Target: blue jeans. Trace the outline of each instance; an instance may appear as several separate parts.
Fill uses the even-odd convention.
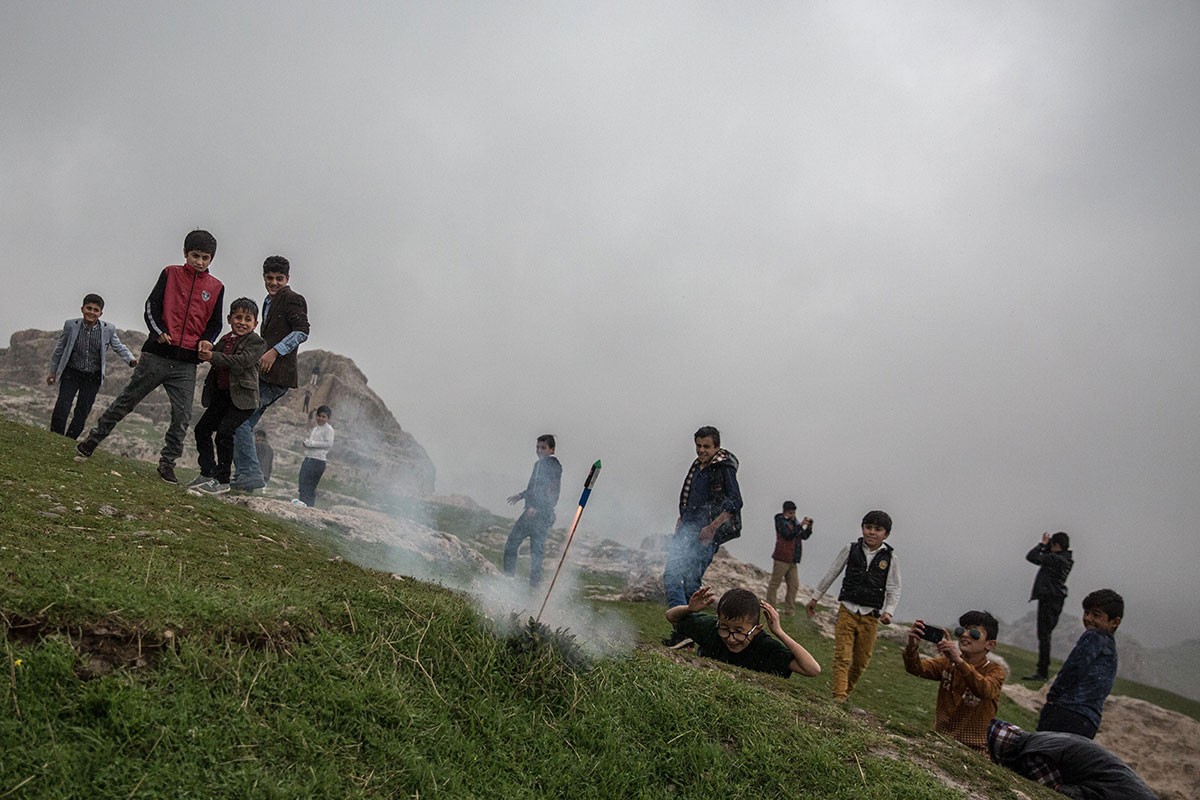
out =
[[[289,387],[266,383],[260,380],[259,385],[260,398],[258,407],[254,412],[236,431],[234,437],[234,459],[235,474],[230,484],[242,489],[259,489],[265,485],[254,442],[253,430],[267,408],[281,398],[289,391]]]
[[[554,521],[554,514],[541,510],[535,517],[529,517],[522,513],[515,523],[505,545],[503,561],[503,573],[509,576],[514,575],[520,545],[525,538],[530,538],[530,553],[531,559],[529,584],[534,587],[538,586],[541,580],[544,549],[549,530]]]
[[[699,529],[685,524],[669,541],[663,580],[667,604],[671,607],[688,604],[691,595],[701,587],[703,575],[713,558],[718,547],[714,542],[703,543],[698,539]]]

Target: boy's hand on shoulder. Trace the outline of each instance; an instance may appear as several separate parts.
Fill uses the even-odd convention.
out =
[[[687,606],[689,611],[694,613],[700,611],[716,602],[716,598],[711,587],[705,586],[696,591],[690,598]]]

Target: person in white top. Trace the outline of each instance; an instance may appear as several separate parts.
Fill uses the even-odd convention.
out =
[[[322,405],[316,411],[315,418],[316,424],[303,442],[305,456],[300,469],[299,477],[298,500],[292,502],[299,506],[315,506],[316,488],[325,470],[328,453],[334,442],[335,432],[329,423],[332,413],[330,406]]]

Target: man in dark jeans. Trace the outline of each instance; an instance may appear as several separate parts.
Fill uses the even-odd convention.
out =
[[[542,576],[542,565],[545,543],[551,526],[555,520],[554,510],[560,495],[562,467],[555,455],[556,441],[552,434],[537,436],[536,445],[537,458],[525,490],[506,499],[510,505],[523,500],[525,504],[524,511],[513,526],[505,546],[503,558],[503,573],[509,576],[515,575],[516,563],[520,546],[527,537],[530,541],[530,565],[529,582],[531,587],[538,587]]]
[[[1066,580],[1073,566],[1073,558],[1069,547],[1070,541],[1067,533],[1061,531],[1054,534],[1043,533],[1041,542],[1029,551],[1026,557],[1029,562],[1039,565],[1030,600],[1038,600],[1037,621],[1037,634],[1039,646],[1039,655],[1035,673],[1026,677],[1022,680],[1046,682],[1049,672],[1052,633],[1059,620],[1067,593]]]

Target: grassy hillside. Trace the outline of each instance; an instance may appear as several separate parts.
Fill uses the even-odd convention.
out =
[[[339,557],[339,543],[319,533],[262,518],[214,498],[195,498],[157,480],[152,466],[103,454],[76,463],[67,439],[0,419],[0,611],[6,635],[0,738],[0,798],[110,797],[641,797],[962,798],[949,782],[971,787],[981,797],[1010,797],[1014,784],[1032,798],[1057,797],[928,732],[936,684],[902,676],[896,648],[882,644],[849,709],[828,701],[828,678],[784,680],[703,664],[648,643],[662,634],[661,607],[619,606],[648,642],[617,657],[585,664],[566,635],[537,640],[478,616],[467,598],[442,588],[358,568]],[[827,665],[831,645],[798,620],[796,634]],[[1001,715],[1029,724],[1030,715],[1006,703]]]

